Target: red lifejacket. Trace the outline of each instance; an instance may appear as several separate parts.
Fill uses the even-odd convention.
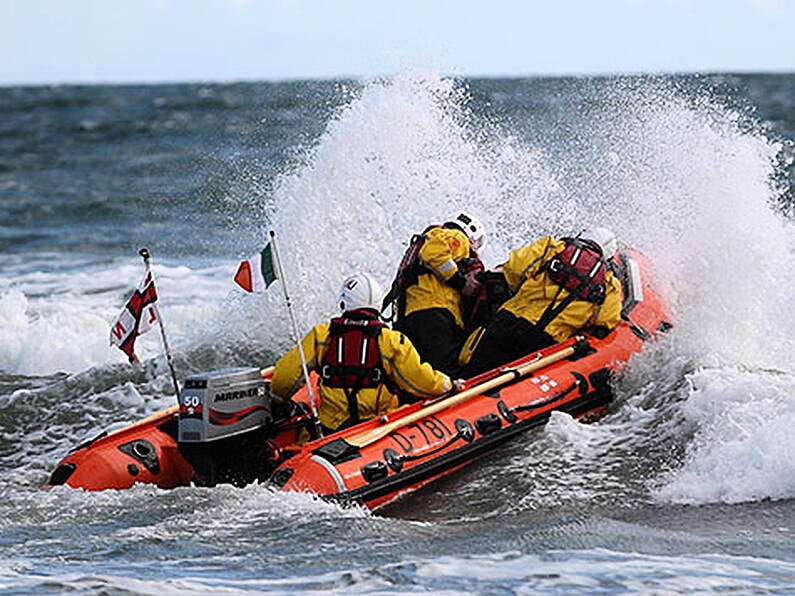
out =
[[[375,313],[364,310],[354,310],[331,320],[329,332],[328,347],[321,362],[320,371],[321,382],[326,386],[343,389],[349,404],[351,422],[356,423],[359,419],[356,397],[361,388],[375,388],[386,381],[378,343],[380,332],[386,325]]]
[[[327,349],[322,360],[320,372],[324,384],[331,387],[351,388],[355,387],[364,388],[374,387],[383,382],[383,369],[378,341],[381,330],[386,325],[375,316],[357,311],[352,311],[343,316],[331,320]]]
[[[590,241],[578,238],[563,238],[566,244],[565,248],[546,263],[545,269],[552,281],[569,291],[575,298],[599,304],[604,302],[606,291],[606,278],[607,266],[602,254],[601,248],[596,244]]]
[[[400,321],[403,317],[403,311],[405,307],[405,292],[407,288],[417,283],[420,274],[427,271],[420,263],[420,252],[427,238],[427,232],[438,225],[431,225],[420,234],[414,234],[411,238],[408,247],[404,253],[389,291],[383,300],[382,307],[384,311],[389,304],[398,303],[394,313]]]

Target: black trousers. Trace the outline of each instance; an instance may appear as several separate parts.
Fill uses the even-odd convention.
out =
[[[499,310],[487,326],[480,340],[475,347],[470,362],[460,370],[460,377],[469,378],[512,361],[534,351],[555,344],[555,340],[548,334],[538,329],[531,323],[525,319],[516,316],[506,310]]]
[[[420,311],[416,311],[406,316],[396,328],[407,336],[417,350],[422,360],[431,364],[433,368],[451,376],[457,376],[459,367],[458,356],[461,348],[466,338],[465,332],[458,326],[452,313],[442,308],[433,308]]]

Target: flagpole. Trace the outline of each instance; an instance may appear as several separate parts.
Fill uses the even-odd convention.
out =
[[[170,371],[178,404],[180,404],[180,397],[179,386],[171,352],[167,339],[163,321],[157,305],[157,300],[152,305],[160,330],[167,361]],[[154,276],[151,270],[151,256],[147,248],[142,248],[139,252],[145,263],[147,274],[151,275],[154,282]]]
[[[319,437],[323,437],[322,429],[319,420],[317,403],[315,397],[310,380],[306,359],[302,344],[301,337],[298,332],[297,325],[287,287],[285,272],[281,262],[279,251],[277,247],[275,236],[275,232],[271,229],[270,233],[271,243],[279,272],[278,276],[281,280],[288,311],[291,321],[294,336],[299,352],[303,373],[308,391],[310,404],[316,430]]]

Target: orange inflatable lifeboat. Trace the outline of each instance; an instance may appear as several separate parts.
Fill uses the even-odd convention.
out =
[[[191,484],[212,485],[219,483],[246,484],[259,481],[281,490],[310,492],[331,500],[361,503],[374,509],[455,470],[533,428],[544,425],[553,411],[562,411],[579,418],[599,416],[612,402],[611,379],[646,342],[672,327],[670,316],[657,290],[650,265],[642,254],[627,248],[620,253],[620,276],[625,290],[621,324],[604,338],[587,335],[575,337],[468,380],[465,391],[442,398],[408,405],[388,414],[298,446],[299,434],[314,429],[306,387],[296,393],[290,406],[274,403],[266,387],[271,372],[254,369],[226,369],[186,378],[181,393],[181,403],[115,432],[105,433],[70,452],[53,471],[46,486],[64,485],[91,490],[128,488],[136,483],[150,483],[165,488]]]

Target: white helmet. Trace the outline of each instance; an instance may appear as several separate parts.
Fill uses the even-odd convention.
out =
[[[480,250],[485,244],[485,229],[482,223],[476,218],[465,212],[461,212],[451,221],[444,225],[452,225],[460,229],[466,234],[473,249],[476,251]]]
[[[380,312],[382,296],[381,288],[375,279],[367,273],[357,273],[345,279],[341,287],[339,298],[339,303],[340,307],[343,312],[364,308],[373,309]]]
[[[616,254],[618,246],[615,234],[609,229],[602,227],[594,227],[583,231],[580,237],[585,240],[589,240],[597,244],[602,250],[603,256],[605,260],[610,260]]]

